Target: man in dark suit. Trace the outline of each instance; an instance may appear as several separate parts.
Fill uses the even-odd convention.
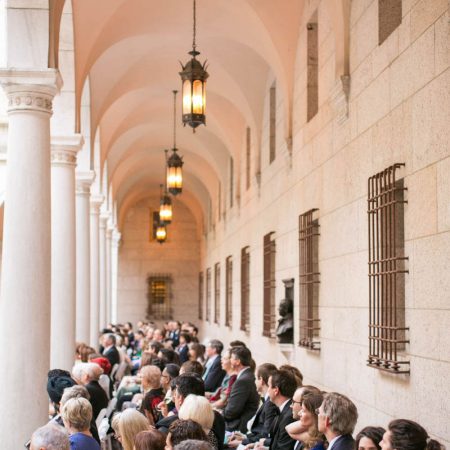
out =
[[[276,366],[270,363],[266,363],[259,366],[256,373],[256,385],[257,391],[263,401],[256,413],[251,422],[251,426],[248,430],[245,437],[242,440],[242,435],[234,435],[228,442],[228,447],[233,448],[238,447],[240,443],[245,446],[251,443],[256,443],[262,438],[268,438],[273,422],[279,414],[279,410],[277,406],[270,401],[268,394],[268,380],[271,375],[277,371]]]
[[[357,421],[358,415],[357,409],[353,402],[347,397],[341,394],[332,392],[324,395],[324,400],[318,411],[318,428],[326,437],[329,443],[328,450],[355,450],[355,442],[352,436],[353,431]]]
[[[278,450],[293,450],[295,445],[296,441],[290,437],[285,428],[294,421],[291,407],[292,399],[297,387],[297,383],[294,375],[290,372],[286,370],[280,370],[269,376],[268,391],[270,401],[278,407],[280,414],[274,422],[271,429],[269,440],[266,440],[265,445],[269,444],[269,449]]]
[[[90,398],[89,400],[92,406],[93,414],[93,418],[97,418],[99,413],[103,408],[107,408],[109,401],[106,393],[103,389],[98,382],[98,380],[103,371],[97,364],[93,363],[82,363],[81,372],[81,382],[85,387],[89,394]]]
[[[104,347],[103,354],[109,361],[112,367],[116,364],[120,364],[120,356],[118,351],[115,345],[116,343],[116,338],[114,334],[107,334],[104,338],[103,343]]]
[[[176,377],[173,381],[175,387],[172,392],[173,394],[173,399],[178,412],[186,397],[191,394],[202,396],[205,394],[204,383],[201,377],[193,373],[187,373]],[[225,434],[225,423],[223,417],[216,411],[214,411],[214,420],[212,430],[216,437],[218,442],[218,449],[223,450],[223,445]],[[170,426],[174,421],[178,419],[178,414],[173,414],[175,415],[165,417],[156,423],[156,428],[163,433],[167,434]]]
[[[221,355],[223,348],[223,344],[221,341],[214,339],[209,342],[206,348],[206,354],[208,358],[205,365],[205,369],[204,373],[202,377],[205,383],[205,392],[215,392],[217,388],[221,386],[222,381],[225,376],[226,372],[222,369],[221,360]]]
[[[223,412],[227,431],[234,431],[238,430],[244,434],[247,430],[247,421],[254,415],[258,408],[260,399],[256,389],[254,375],[250,368],[252,360],[251,352],[248,348],[239,346],[240,347],[233,347],[230,351],[230,361],[232,366],[237,374],[237,378],[232,387],[227,404]]]
[[[184,332],[180,333],[179,341],[180,343],[176,350],[179,355],[181,364],[189,360],[189,349],[188,345],[191,341],[191,337],[188,333]]]

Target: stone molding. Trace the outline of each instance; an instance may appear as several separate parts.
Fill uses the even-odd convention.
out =
[[[349,104],[350,82],[350,75],[344,75],[337,79],[331,91],[330,95],[330,99],[332,107],[333,107],[338,124],[342,124],[348,119],[349,115]]]
[[[99,215],[100,213],[100,208],[104,201],[104,195],[100,195],[96,194],[98,195],[91,195],[90,204],[91,210],[91,214]]]
[[[48,69],[38,70],[32,69],[28,70],[24,69],[4,69],[0,71],[0,82],[5,92],[8,99],[8,114],[25,111],[34,112],[41,112],[52,115],[52,102],[54,97],[60,90],[62,86],[62,79],[58,69]]]
[[[101,211],[100,218],[100,228],[103,229],[107,230],[107,225],[109,218],[110,217],[108,213],[102,212]]]
[[[121,241],[121,233],[115,229],[114,229],[112,233],[112,244],[113,248],[119,248]]]
[[[95,178],[95,174],[93,170],[88,172],[76,172],[76,194],[78,195],[85,196],[89,196],[90,192],[90,188]]]
[[[52,136],[51,143],[51,162],[53,166],[75,166],[76,164],[78,151],[81,149],[84,142],[83,136],[79,134],[75,134],[70,136]]]

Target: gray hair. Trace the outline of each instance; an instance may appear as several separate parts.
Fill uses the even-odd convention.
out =
[[[199,440],[189,439],[180,443],[174,447],[174,450],[213,450],[213,448],[209,442]]]
[[[353,402],[347,397],[338,393],[332,392],[324,395],[324,399],[322,404],[323,414],[330,419],[330,429],[334,432],[340,435],[349,434],[353,433],[358,417],[357,409]]]
[[[53,423],[51,423],[37,429],[33,434],[31,440],[31,449],[37,449],[44,448],[47,450],[70,450],[70,446],[69,435],[65,428],[62,427]]]
[[[61,398],[61,405],[63,405],[69,400],[73,398],[84,398],[88,400],[90,400],[90,395],[87,389],[83,386],[79,385],[76,385],[69,388],[65,388],[63,394]]]

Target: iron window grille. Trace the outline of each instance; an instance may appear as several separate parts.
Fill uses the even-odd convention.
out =
[[[149,320],[168,319],[172,319],[171,296],[172,278],[170,274],[150,274],[147,279],[147,311],[146,318]]]
[[[268,337],[275,337],[275,323],[276,319],[275,314],[275,264],[276,244],[274,238],[274,232],[270,232],[264,236],[264,248],[263,271],[264,278],[263,283],[263,336]]]
[[[320,342],[318,338],[320,329],[319,308],[319,290],[320,276],[318,259],[319,227],[318,218],[315,218],[318,209],[312,209],[299,216],[299,263],[300,305],[300,336],[299,345],[312,350],[320,350]]]
[[[249,247],[247,246],[241,249],[241,320],[240,329],[243,331],[249,332],[250,326],[250,262],[250,254]]]
[[[206,272],[206,320],[209,322],[211,318],[210,311],[211,313],[211,270],[209,267]]]
[[[198,304],[198,316],[199,320],[203,320],[203,307],[204,287],[204,273],[200,271],[199,276],[199,285]]]
[[[405,326],[405,274],[409,272],[405,269],[407,258],[404,253],[404,204],[408,202],[404,200],[405,187],[402,179],[396,179],[397,171],[405,164],[395,164],[368,179],[368,211],[369,231],[368,235],[369,301],[369,347],[368,366],[393,373],[409,373],[409,361],[399,355],[400,351],[405,350],[405,344],[409,342],[406,338],[406,333],[409,328]]]
[[[219,324],[220,320],[220,263],[216,263],[214,267],[214,322],[218,324]]]
[[[228,256],[226,259],[226,300],[225,307],[226,305],[225,318],[225,326],[232,327],[232,277],[233,267],[232,256]]]

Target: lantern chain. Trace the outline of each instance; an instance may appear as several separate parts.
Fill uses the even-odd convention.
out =
[[[174,144],[173,148],[176,149],[176,96],[178,91],[176,90],[173,91],[174,97],[174,105],[173,109],[174,113],[173,118],[173,136]]]
[[[193,0],[193,50],[195,53],[196,47],[196,0]]]

